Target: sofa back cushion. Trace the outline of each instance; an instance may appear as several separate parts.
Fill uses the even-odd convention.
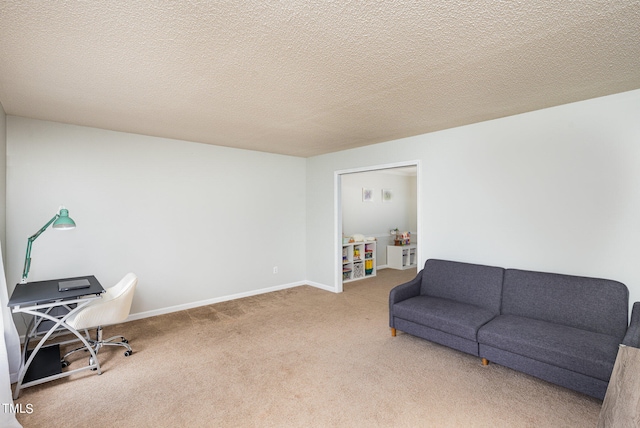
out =
[[[425,295],[442,298],[478,306],[486,309],[497,315],[499,314],[502,289],[503,275],[504,269],[497,267],[433,259],[428,259],[426,263],[422,274],[421,295]]]
[[[546,321],[622,338],[626,332],[628,320],[628,289],[624,284],[610,280],[510,269],[506,269],[503,287],[502,314],[515,315]]]

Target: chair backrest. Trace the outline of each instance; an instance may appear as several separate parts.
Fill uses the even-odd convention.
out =
[[[76,329],[82,329],[113,324],[125,321],[129,314],[135,290],[138,280],[137,276],[133,273],[128,273],[115,285],[107,289],[100,299],[92,302],[67,321],[69,325]]]
[[[118,298],[125,293],[129,293],[133,296],[132,290],[134,290],[137,283],[137,276],[133,273],[127,273],[118,283],[111,287],[107,289],[103,296],[103,299],[108,299],[110,300]]]

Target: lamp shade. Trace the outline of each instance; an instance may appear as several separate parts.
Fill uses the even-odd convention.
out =
[[[76,227],[75,223],[68,215],[68,210],[64,208],[60,209],[59,218],[53,223],[52,227],[56,229],[72,229]]]

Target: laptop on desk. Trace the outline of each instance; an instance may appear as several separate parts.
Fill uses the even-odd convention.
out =
[[[89,279],[82,279],[66,280],[58,282],[58,291],[62,292],[67,291],[85,288],[89,288],[90,284]]]

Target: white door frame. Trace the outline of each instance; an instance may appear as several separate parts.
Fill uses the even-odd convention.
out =
[[[335,263],[334,274],[334,289],[337,294],[343,292],[342,269],[342,191],[341,179],[342,175],[361,172],[368,172],[387,169],[411,166],[416,166],[417,229],[416,233],[419,238],[421,229],[421,175],[420,160],[407,161],[364,167],[354,168],[334,171],[334,253]],[[422,265],[421,258],[422,256],[421,241],[420,238],[417,242],[418,268]]]

